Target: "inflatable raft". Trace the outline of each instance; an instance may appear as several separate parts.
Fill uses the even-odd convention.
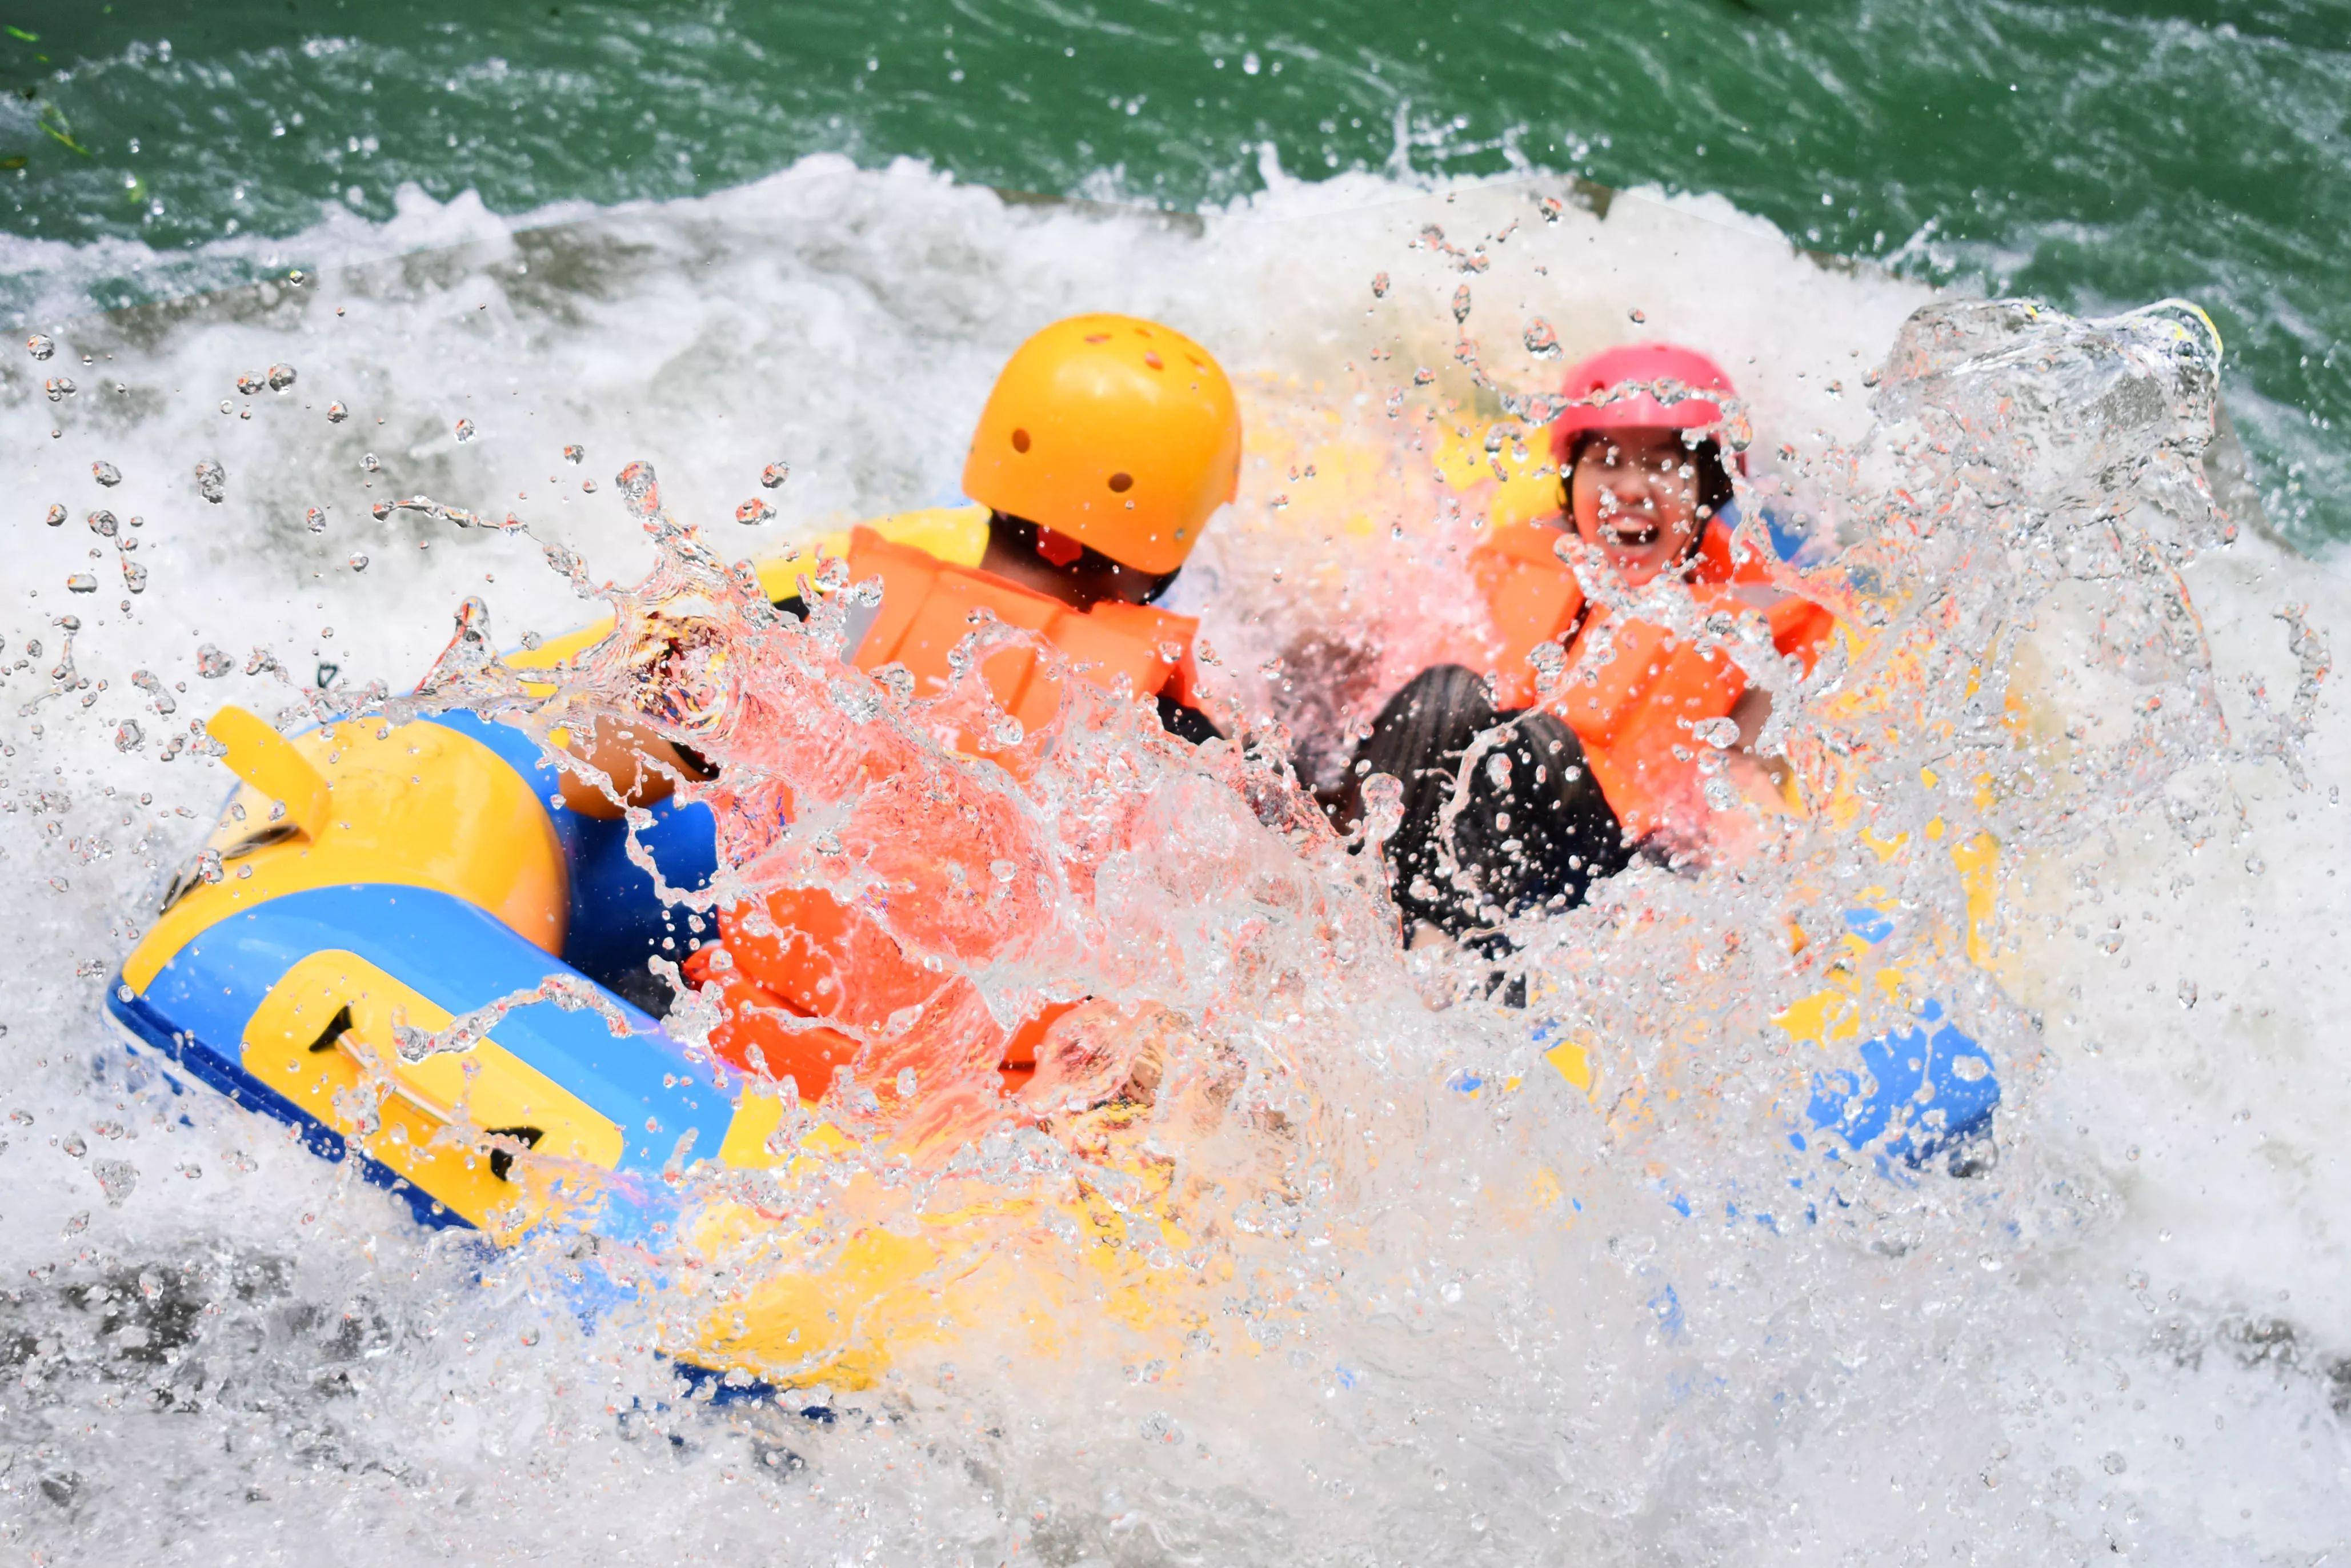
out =
[[[562,1224],[632,1251],[638,1281],[684,1258],[688,1270],[722,1257],[743,1285],[700,1305],[667,1344],[683,1361],[767,1377],[852,1384],[874,1375],[895,1346],[1001,1309],[1023,1287],[996,1253],[957,1245],[951,1220],[830,1239],[825,1272],[752,1266],[793,1253],[810,1222],[742,1201],[681,1197],[683,1171],[763,1170],[822,1159],[840,1135],[814,1118],[778,1146],[787,1107],[672,1037],[653,1016],[649,959],[684,960],[695,934],[630,854],[627,828],[558,808],[552,763],[522,730],[459,710],[401,724],[355,717],[287,737],[251,714],[227,707],[209,727],[238,783],[195,864],[177,878],[109,991],[109,1009],[131,1042],[246,1109],[294,1127],[309,1148],[404,1197],[425,1225],[475,1227],[502,1243],[541,1225]],[[1987,1057],[1931,998],[1919,1002],[1916,1030],[1857,1040],[1855,979],[1792,1009],[1782,1026],[1824,1048],[1812,1102],[1791,1109],[1791,1138],[1911,1164],[1983,1136],[2000,1093]],[[1135,1228],[1180,1244],[1180,1232],[1150,1204],[1092,1207],[1082,1195],[1057,1200],[1084,1221],[1088,1298],[1132,1323],[1184,1320],[1136,1264]],[[635,836],[669,885],[699,889],[716,873],[715,824],[705,806],[663,802]],[[977,559],[984,520],[953,509],[897,518],[893,532],[950,559]],[[542,665],[591,645],[608,628],[597,625],[509,662]],[[1595,1089],[1583,1049],[1562,1041],[1549,1058],[1571,1083]],[[1863,908],[1848,918],[1857,977],[1883,918]],[[772,596],[789,594],[802,559],[763,566]]]

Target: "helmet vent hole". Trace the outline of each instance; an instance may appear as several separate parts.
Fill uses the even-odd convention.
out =
[[[1144,362],[1155,371],[1164,369],[1163,361],[1155,350],[1146,350],[1144,356]]]
[[[1025,428],[1015,428],[1010,434],[1010,444],[1017,453],[1026,454],[1030,448],[1031,441],[1029,434]]]
[[[1123,493],[1131,488],[1134,481],[1129,474],[1122,471],[1113,473],[1108,478],[1108,488],[1114,493]]]
[[[1111,340],[1111,335],[1106,333],[1087,334],[1084,340],[1087,343],[1097,344],[1104,343]]]

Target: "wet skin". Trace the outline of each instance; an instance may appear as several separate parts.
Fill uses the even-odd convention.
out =
[[[1565,484],[1566,511],[1579,537],[1600,549],[1628,586],[1640,588],[1686,559],[1693,549],[1705,524],[1698,512],[1696,457],[1678,429],[1632,428],[1606,434],[1585,445]]]

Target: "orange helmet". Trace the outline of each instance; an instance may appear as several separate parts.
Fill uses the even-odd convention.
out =
[[[1217,507],[1232,499],[1237,489],[1242,431],[1232,386],[1212,356],[1194,340],[1165,326],[1128,316],[1094,313],[1054,322],[1020,345],[1002,370],[980,417],[964,473],[963,490],[975,501],[1075,539],[1122,564],[1153,575],[1172,572],[1183,563]]]

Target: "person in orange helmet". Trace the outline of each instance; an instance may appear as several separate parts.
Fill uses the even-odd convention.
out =
[[[1471,559],[1500,648],[1483,672],[1451,664],[1426,670],[1388,701],[1357,755],[1355,779],[1384,772],[1403,782],[1403,821],[1387,843],[1395,896],[1409,925],[1458,938],[1533,908],[1572,908],[1644,846],[1672,853],[1701,849],[1722,806],[1740,790],[1770,803],[1761,769],[1745,754],[1769,713],[1768,698],[1719,648],[1588,601],[1571,557],[1614,588],[1638,594],[1665,580],[1684,586],[1698,610],[1762,616],[1776,651],[1809,664],[1832,620],[1814,603],[1768,588],[1769,575],[1736,540],[1736,475],[1745,464],[1721,439],[1736,406],[1731,381],[1708,355],[1672,344],[1641,344],[1603,351],[1573,369],[1551,437],[1560,484],[1558,512],[1501,525]],[[1726,781],[1709,797],[1708,751],[1724,749]],[[1342,803],[1343,815],[1362,811],[1359,782]]]
[[[1000,372],[973,434],[962,485],[977,507],[915,514],[852,529],[842,550],[851,580],[882,580],[881,601],[862,622],[846,658],[868,672],[896,664],[914,678],[915,696],[938,695],[955,677],[949,656],[970,634],[976,612],[1037,634],[1092,685],[1152,702],[1165,730],[1196,745],[1218,733],[1194,700],[1196,620],[1156,608],[1217,511],[1236,495],[1242,431],[1232,385],[1209,351],[1173,328],[1132,317],[1095,313],[1052,323],[1020,345]],[[804,1099],[820,1098],[839,1069],[910,1015],[1002,1036],[994,1045],[957,1037],[953,1051],[998,1050],[1007,1083],[1023,1081],[1057,1007],[1005,1030],[976,1006],[970,980],[914,961],[878,923],[817,889],[783,889],[718,911],[719,939],[695,951],[682,968],[690,983],[723,997],[725,1017],[711,1035],[714,1051],[737,1068],[772,1081],[790,1077]],[[1057,712],[1061,689],[1029,647],[1015,643],[982,656],[980,671],[999,707],[1033,731]],[[631,805],[665,794],[674,772],[709,774],[655,737],[616,735],[590,758]],[[566,780],[579,808],[610,815],[619,808],[600,784]]]

